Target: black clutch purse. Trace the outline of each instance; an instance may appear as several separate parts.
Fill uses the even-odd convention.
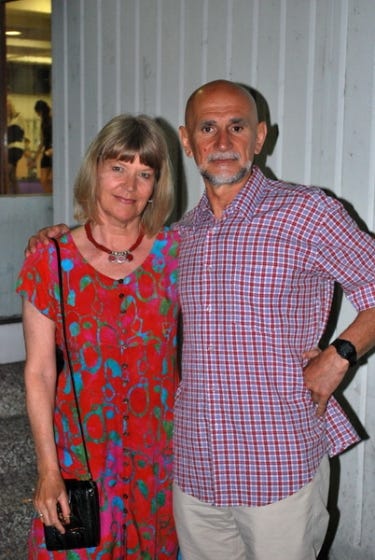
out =
[[[65,533],[61,534],[54,526],[44,526],[46,548],[51,551],[94,547],[98,545],[100,541],[100,530],[99,507],[98,492],[96,484],[93,480],[87,480],[65,479],[65,484],[68,496],[71,512],[70,520],[68,524],[64,523]]]
[[[60,292],[60,303],[63,331],[71,379],[78,419],[82,440],[84,454],[89,480],[64,479],[71,512],[69,523],[65,523],[58,503],[58,514],[65,528],[65,534],[60,533],[54,526],[44,525],[45,544],[48,551],[96,547],[100,541],[100,511],[98,491],[96,482],[92,479],[81,419],[78,400],[74,382],[73,371],[69,353],[64,314],[63,291],[63,284],[59,243],[53,239],[56,246]],[[64,364],[63,352],[57,346],[56,351],[56,362],[57,372],[60,373]]]

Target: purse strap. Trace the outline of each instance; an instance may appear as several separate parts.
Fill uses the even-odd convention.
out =
[[[84,434],[81,417],[77,392],[74,380],[73,369],[69,348],[65,318],[65,310],[63,292],[63,276],[62,272],[60,248],[58,241],[56,239],[52,238],[56,248],[58,270],[59,290],[59,294],[63,336],[65,344],[67,358],[75,403],[77,413],[77,417],[79,425],[83,447],[85,463],[86,463],[86,467],[90,481],[92,478],[91,469],[90,469],[87,449]]]

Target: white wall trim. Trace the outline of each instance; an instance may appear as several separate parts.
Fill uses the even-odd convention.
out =
[[[22,323],[9,323],[11,324],[0,325],[0,363],[2,364],[23,361],[25,358],[25,351],[22,326]]]

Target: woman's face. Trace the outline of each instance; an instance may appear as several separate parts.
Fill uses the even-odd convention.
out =
[[[152,195],[155,181],[155,173],[153,169],[140,162],[138,154],[131,163],[115,159],[109,159],[102,161],[98,164],[97,174],[98,182],[97,198],[98,212],[100,219],[105,223],[117,223],[124,224],[134,220],[139,220],[144,209]]]

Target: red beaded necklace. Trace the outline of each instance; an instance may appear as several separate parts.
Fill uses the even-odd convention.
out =
[[[142,228],[137,239],[133,245],[129,249],[121,251],[113,251],[95,241],[92,234],[90,223],[86,222],[84,227],[88,240],[98,249],[108,254],[109,255],[108,260],[111,262],[121,264],[127,261],[132,261],[134,257],[131,253],[139,246],[142,241],[144,234]]]

